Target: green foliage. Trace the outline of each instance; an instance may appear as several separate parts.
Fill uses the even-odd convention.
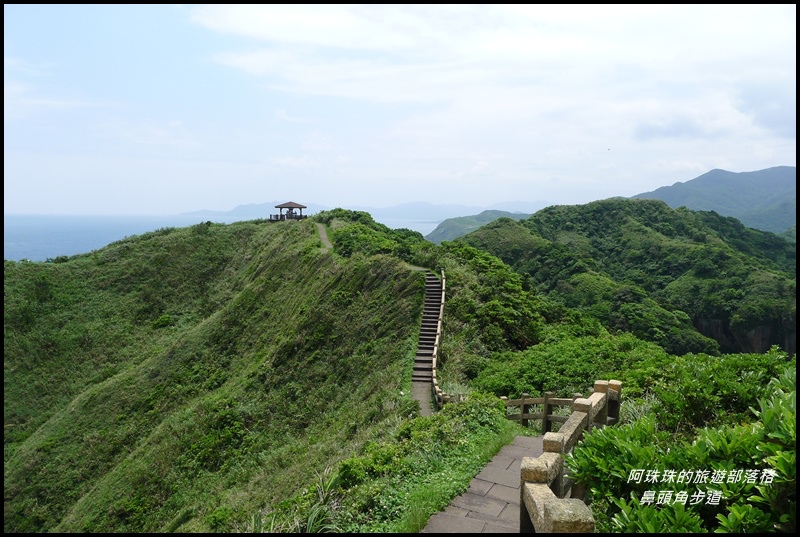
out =
[[[784,344],[787,332],[783,319],[791,319],[796,311],[795,271],[795,246],[770,233],[749,230],[735,220],[684,209],[671,209],[659,200],[613,198],[578,206],[550,206],[519,223],[502,218],[458,240],[498,256],[534,285],[539,294],[595,317],[611,332],[628,331],[645,340],[655,342],[671,354],[702,353],[709,354],[764,351],[771,345]],[[767,346],[752,337],[753,330],[768,336]]]
[[[756,533],[767,532],[772,529],[769,523],[770,515],[751,504],[740,505],[736,504],[731,506],[727,515],[718,514],[719,527],[716,532],[723,533]]]
[[[524,349],[540,341],[546,316],[549,312],[550,306],[534,294],[523,289],[522,278],[496,257],[469,246],[457,243],[444,243],[442,257],[466,265],[470,270],[469,281],[458,271],[448,272],[448,296],[445,307],[448,319],[474,326],[484,346],[494,350]]]
[[[479,228],[497,220],[502,219],[522,220],[530,217],[530,214],[516,213],[499,210],[486,210],[477,215],[450,218],[443,221],[430,233],[425,238],[436,244],[440,244],[444,241],[451,241],[463,236]]]
[[[657,416],[662,426],[670,430],[683,431],[721,422],[736,423],[750,416],[750,407],[762,395],[769,380],[778,374],[786,362],[786,355],[775,346],[769,353],[759,354],[710,356],[706,355],[688,355],[671,359],[671,363],[663,365],[658,373],[649,376],[653,383],[652,390],[661,402],[657,410]]]
[[[625,397],[641,402],[628,415],[641,417],[627,438],[610,438],[604,446],[607,469],[616,467],[612,445],[628,442],[620,469],[663,459],[664,464],[726,468],[749,464],[776,471],[774,484],[724,484],[719,491],[733,503],[696,512],[706,528],[711,520],[731,528],[761,528],[764,516],[746,507],[748,497],[775,529],[794,527],[794,389],[762,406],[766,384],[787,360],[775,347],[770,353],[715,356],[699,332],[685,329],[695,320],[686,311],[731,311],[733,332],[747,331],[758,318],[785,313],[794,283],[776,268],[791,256],[770,258],[772,272],[720,245],[728,229],[711,232],[695,220],[662,218],[658,205],[627,206],[625,202],[589,207],[587,215],[559,209],[530,223],[501,219],[485,227],[486,250],[462,241],[433,245],[411,230],[389,230],[364,213],[337,209],[303,221],[273,224],[259,221],[223,225],[206,222],[184,229],[167,228],[119,241],[97,251],[47,263],[5,262],[4,353],[5,531],[38,532],[282,531],[287,532],[419,532],[429,517],[465,489],[486,461],[518,432],[497,396],[548,390],[567,395],[583,391],[600,377],[623,380]],[[408,263],[447,272],[445,326],[439,371],[468,398],[430,417],[416,417],[420,405],[407,395],[422,306],[423,275]],[[637,509],[638,489],[597,481],[593,507],[608,506],[598,517],[609,531],[622,507]],[[691,531],[696,517],[677,508],[639,519]],[[730,270],[736,279],[715,274],[700,280],[691,270],[707,253],[716,270]],[[329,253],[321,252],[314,221],[327,224],[336,247]],[[764,427],[745,425],[750,407],[757,408]],[[716,245],[714,249],[681,250],[682,243]],[[709,304],[691,287],[700,281],[709,292]],[[702,349],[678,358],[662,349]],[[669,244],[651,234],[637,235],[648,222]],[[686,310],[664,298],[692,299]],[[585,226],[587,218],[610,229],[602,232]],[[627,217],[616,229],[608,211]],[[740,251],[753,244],[745,233]],[[714,426],[697,434],[694,426]]]
[[[431,514],[443,508],[452,497],[466,490],[472,477],[513,433],[511,423],[504,419],[504,406],[498,398],[475,391],[465,402],[447,404],[441,412],[432,416],[402,420],[393,438],[380,442],[368,442],[361,453],[340,461],[336,477],[328,480],[324,495],[318,485],[315,493],[311,490],[275,506],[273,516],[278,527],[291,531],[294,520],[306,520],[316,513],[325,513],[326,526],[344,532],[418,532]]]
[[[626,394],[630,390],[632,394],[641,393],[643,388],[638,385],[644,380],[633,377],[628,373],[655,361],[660,357],[662,362],[666,361],[666,354],[656,346],[637,339],[631,335],[611,336],[607,334],[599,336],[576,336],[563,335],[557,340],[516,353],[507,352],[494,355],[490,363],[482,369],[471,385],[476,388],[501,396],[518,397],[525,392],[536,398],[547,390],[565,398],[575,393],[582,393],[598,379],[621,379],[626,387]]]
[[[152,326],[155,329],[162,328],[174,325],[176,321],[170,314],[165,314],[160,316],[160,317],[153,321]]]
[[[646,415],[632,423],[593,431],[582,439],[567,459],[566,464],[573,479],[586,487],[600,531],[651,532],[751,532],[796,531],[796,367],[792,364],[782,369],[758,399],[759,411],[753,410],[759,422],[699,428],[690,442],[659,428],[654,414]]]
[[[407,262],[411,261],[415,251],[426,242],[420,233],[405,229],[390,230],[387,226],[378,223],[366,212],[335,209],[330,211],[323,211],[314,216],[314,220],[330,226],[332,230],[331,238],[335,251],[340,255],[348,257],[358,254],[369,256],[379,254],[387,254],[394,255]]]
[[[759,409],[753,411],[763,425],[765,434],[763,441],[757,446],[758,455],[775,474],[772,483],[755,487],[757,491],[750,499],[756,502],[758,507],[770,513],[769,525],[761,526],[775,529],[779,531],[795,533],[796,527],[796,367],[784,369],[781,375],[770,382],[771,396],[759,399]]]
[[[6,531],[32,531],[188,531],[229,530],[246,525],[250,513],[277,497],[289,497],[306,483],[314,469],[337,463],[368,438],[386,436],[386,421],[414,412],[416,402],[400,395],[410,370],[422,303],[422,277],[393,258],[360,256],[351,260],[319,253],[317,231],[310,220],[288,225],[243,222],[228,225],[204,224],[189,228],[160,230],[114,243],[91,254],[73,257],[63,263],[5,263],[5,377]],[[250,488],[253,493],[227,495],[237,484]]]
[[[217,508],[206,516],[204,520],[209,527],[214,531],[218,531],[227,526],[234,513],[231,507],[223,506]]]
[[[650,505],[642,506],[635,499],[628,503],[623,499],[617,499],[614,503],[621,509],[612,521],[615,532],[628,533],[706,533],[702,526],[702,521],[696,513],[687,510],[682,503],[673,503],[661,508]]]

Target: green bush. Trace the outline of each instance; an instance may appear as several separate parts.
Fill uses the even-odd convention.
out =
[[[649,414],[630,424],[596,430],[586,434],[565,461],[572,479],[586,487],[599,531],[647,532],[775,532],[794,532],[796,521],[796,371],[792,363],[770,382],[765,396],[758,400],[759,410],[753,410],[759,422],[698,429],[690,442],[658,429],[656,417]]]
[[[171,326],[175,324],[175,321],[172,316],[168,314],[162,315],[152,322],[152,328],[156,329]]]

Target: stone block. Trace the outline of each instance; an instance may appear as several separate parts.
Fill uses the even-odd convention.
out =
[[[535,526],[537,532],[564,533],[593,533],[595,529],[595,523],[589,507],[579,499],[561,499],[556,501],[550,501],[544,502],[541,516],[543,524],[540,531],[539,526]]]
[[[552,483],[555,479],[559,477],[563,469],[563,459],[560,454],[552,452],[546,452],[538,457],[524,457],[521,462],[521,482],[542,483],[548,485]]]
[[[543,437],[543,451],[545,452],[562,453],[564,445],[564,434],[560,432],[556,433],[552,432],[546,432]]]

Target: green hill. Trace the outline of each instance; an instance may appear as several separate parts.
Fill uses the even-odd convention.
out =
[[[199,529],[191,519],[221,504],[254,511],[306,484],[323,467],[352,454],[354,441],[368,438],[392,416],[384,408],[413,408],[401,392],[408,393],[422,300],[423,277],[389,255],[356,259],[324,254],[311,221],[289,226],[262,223],[201,224],[185,229],[164,229],[115,243],[99,251],[56,264],[5,262],[5,361],[6,531],[160,531],[174,526]],[[357,417],[352,408],[370,409]],[[301,451],[303,464],[292,462]]]
[[[528,278],[537,291],[568,306],[588,312],[612,330],[632,331],[640,338],[658,343],[671,353],[712,352],[717,345],[722,352],[764,352],[772,343],[793,350],[796,303],[795,292],[796,246],[771,233],[746,228],[738,220],[713,213],[670,209],[663,201],[615,198],[578,206],[556,206],[543,209],[526,221],[498,220],[460,239],[497,256]]]
[[[486,210],[477,215],[449,218],[440,223],[433,231],[426,236],[427,239],[436,244],[440,244],[444,241],[452,240],[465,235],[499,218],[504,217],[520,220],[529,218],[532,215],[521,213],[512,213],[507,211],[497,210]]]
[[[496,396],[551,391],[564,396],[589,388],[595,379],[620,378],[629,397],[658,397],[666,417],[683,427],[746,421],[763,388],[787,357],[775,347],[764,353],[719,356],[717,340],[701,334],[684,311],[732,312],[731,326],[743,329],[770,326],[775,314],[794,313],[794,247],[773,234],[756,232],[715,214],[669,209],[659,201],[614,200],[582,207],[554,207],[522,222],[503,217],[460,240],[435,245],[410,230],[389,230],[365,213],[335,209],[302,221],[271,223],[262,220],[161,229],[119,241],[91,253],[45,262],[4,262],[4,532],[155,532],[266,531],[417,532],[431,515],[464,490],[486,461],[516,434],[536,434],[513,427]],[[425,281],[417,266],[447,273],[447,297],[439,382],[445,392],[468,394],[467,402],[449,405],[432,417],[420,417],[410,387]],[[671,390],[703,373],[702,394],[688,407]],[[315,224],[326,225],[334,249],[323,249]],[[670,346],[702,350],[676,361]]]
[[[736,173],[718,169],[712,170],[692,180],[663,187],[651,192],[639,194],[632,197],[638,199],[660,199],[673,208],[685,207],[696,211],[711,211],[740,220],[745,226],[775,233],[781,233],[796,225],[796,166],[780,166],[757,171]]]
[[[663,187],[651,192],[636,195],[630,199],[659,199],[676,209],[682,207],[697,211],[711,211],[740,220],[747,227],[779,234],[792,241],[796,224],[796,167],[782,166],[758,171],[737,173],[720,170],[713,170],[692,180]],[[530,215],[496,210],[487,210],[477,215],[449,218],[441,222],[426,238],[436,244],[461,237],[501,217],[507,217],[517,220],[527,219]]]

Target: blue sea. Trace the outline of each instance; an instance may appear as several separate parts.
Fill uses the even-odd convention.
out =
[[[229,223],[245,220],[254,220],[254,217],[176,215],[172,216],[58,216],[4,215],[4,260],[19,261],[25,259],[31,261],[44,261],[61,256],[69,256],[91,252],[122,239],[168,227],[188,227],[201,222],[210,221],[220,223]],[[435,229],[440,221],[399,220],[395,219],[380,222],[393,229],[405,228],[420,232],[425,236]]]

